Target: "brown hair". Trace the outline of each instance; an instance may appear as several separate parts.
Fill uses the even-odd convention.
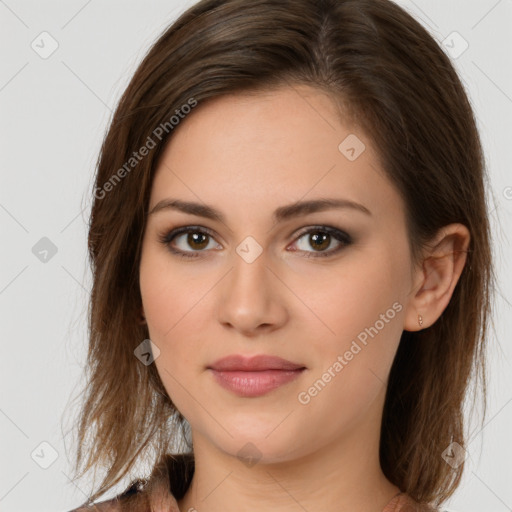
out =
[[[380,461],[387,479],[418,501],[441,503],[453,494],[460,481],[464,464],[453,470],[440,455],[452,440],[465,447],[463,404],[471,377],[481,376],[485,417],[486,382],[484,345],[490,316],[494,274],[491,259],[490,232],[485,195],[485,162],[471,105],[452,64],[429,33],[404,10],[388,0],[203,0],[184,12],[150,48],[120,100],[104,140],[98,161],[88,243],[94,279],[90,303],[86,395],[79,422],[76,468],[79,478],[92,468],[105,467],[107,472],[92,501],[122,480],[140,459],[155,467],[176,447],[190,448],[183,435],[184,420],[168,396],[154,364],[144,365],[134,356],[134,350],[148,335],[147,327],[138,323],[141,304],[138,276],[141,248],[152,181],[159,157],[172,134],[171,118],[185,107],[224,95],[304,84],[319,88],[328,94],[370,139],[379,153],[385,173],[405,199],[408,235],[414,262],[418,262],[423,247],[443,226],[457,221],[468,227],[471,237],[467,262],[447,308],[435,324],[418,332],[404,332],[390,373],[381,429]],[[133,154],[145,145],[149,150],[142,159]]]

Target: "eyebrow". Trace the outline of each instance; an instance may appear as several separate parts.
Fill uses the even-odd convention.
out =
[[[318,199],[298,202],[279,207],[273,212],[273,222],[281,222],[299,216],[332,209],[340,209],[345,208],[360,212],[370,216],[373,214],[363,205],[347,199],[333,198]],[[150,210],[149,215],[153,215],[158,212],[166,210],[175,210],[221,222],[226,225],[226,220],[223,214],[218,210],[209,205],[193,202],[184,201],[172,198],[168,198],[160,201]]]

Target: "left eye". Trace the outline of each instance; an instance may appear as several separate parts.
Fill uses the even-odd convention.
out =
[[[321,257],[333,255],[352,243],[351,237],[346,233],[338,229],[327,226],[309,228],[307,231],[301,233],[295,241],[293,245],[300,245],[302,239],[307,240],[304,245],[308,245],[314,249],[310,252],[306,247],[292,248],[291,252],[302,252],[304,257]],[[197,257],[206,250],[215,248],[214,237],[207,229],[192,226],[188,226],[173,230],[160,237],[160,241],[174,254],[178,254],[186,258]],[[333,241],[338,242],[335,249],[325,250],[332,245]],[[223,248],[218,243],[217,248]],[[192,251],[186,248],[192,248]]]
[[[299,244],[302,238],[306,240],[305,245],[309,245],[309,247],[313,247],[315,251],[308,251],[307,248],[299,248],[299,250],[306,252],[305,257],[320,257],[329,256],[339,252],[344,246],[349,246],[352,242],[351,237],[344,232],[338,229],[325,226],[321,226],[323,227],[311,228],[301,234],[295,243]],[[324,250],[329,247],[333,241],[337,241],[338,243],[336,249]]]

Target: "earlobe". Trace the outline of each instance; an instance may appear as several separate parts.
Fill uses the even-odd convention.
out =
[[[404,329],[408,331],[415,331],[427,328],[436,322],[447,306],[462,272],[467,259],[467,254],[470,241],[470,233],[466,226],[459,224],[451,224],[441,229],[426,252],[422,265],[418,270],[416,285],[412,291],[413,295],[408,305],[408,309],[405,320]]]

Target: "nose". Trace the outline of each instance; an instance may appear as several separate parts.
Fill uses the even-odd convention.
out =
[[[276,271],[270,268],[268,259],[264,250],[254,261],[249,262],[235,253],[233,259],[233,267],[225,278],[219,290],[218,301],[218,318],[221,324],[227,328],[235,329],[247,337],[254,337],[264,332],[269,333],[282,327],[288,320],[289,313],[286,304],[286,287],[276,275]]]

